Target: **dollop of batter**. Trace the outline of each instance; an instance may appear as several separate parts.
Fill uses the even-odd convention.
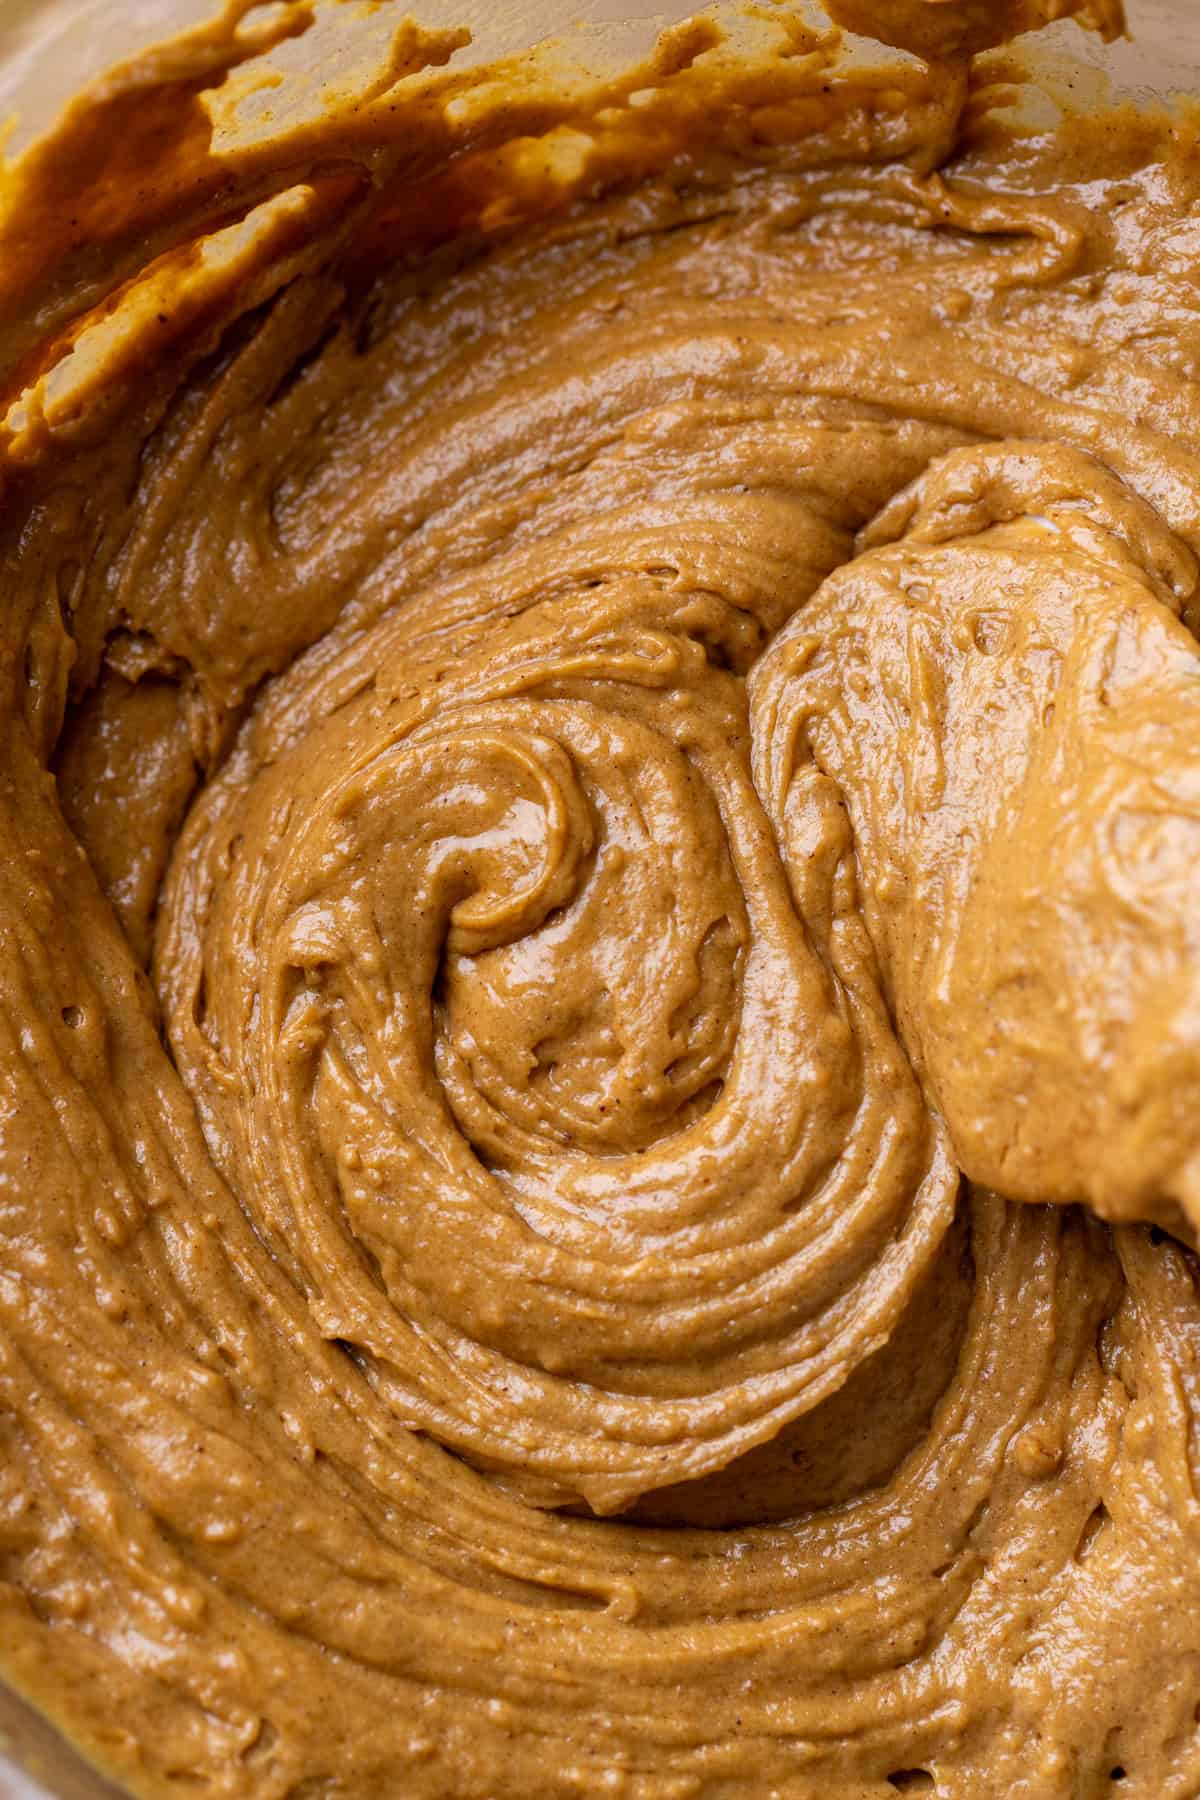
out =
[[[100,1766],[141,1796],[835,1799],[1200,1793],[1200,588],[1200,299],[1195,272],[1200,179],[1190,125],[1126,114],[1025,138],[999,130],[985,51],[1069,7],[853,3],[829,9],[903,50],[891,82],[831,74],[832,33],[750,80],[703,21],[659,43],[656,104],[594,115],[603,176],[561,175],[562,129],[530,102],[519,154],[475,125],[461,161],[414,170],[418,132],[382,118],[395,82],[450,65],[464,38],[402,31],[386,83],[278,150],[196,163],[194,102],[255,52],[240,6],[133,82],[112,84],[11,178],[0,324],[10,363],[0,566],[0,1668]],[[119,215],[78,163],[122,106],[161,138],[161,176]],[[86,232],[34,255],[21,222],[74,180]],[[704,56],[718,58],[728,109],[699,127]]]

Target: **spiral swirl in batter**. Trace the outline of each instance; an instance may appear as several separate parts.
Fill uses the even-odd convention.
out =
[[[1190,1795],[1200,1786],[1200,1390],[1196,695],[1200,302],[1176,234],[1199,206],[1194,161],[1128,119],[1101,137],[934,153],[966,103],[966,57],[992,30],[980,8],[937,9],[907,162],[890,154],[907,116],[874,89],[875,123],[813,87],[808,137],[650,182],[380,268],[400,202],[373,213],[343,161],[322,159],[252,243],[217,238],[189,273],[205,300],[39,447],[33,400],[6,463],[0,810],[0,1627],[5,1673],[135,1793],[273,1797],[792,1797]]]

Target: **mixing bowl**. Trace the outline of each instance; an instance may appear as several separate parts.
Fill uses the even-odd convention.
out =
[[[0,15],[0,116],[15,115],[7,150],[15,155],[36,137],[84,84],[144,47],[209,16],[213,0],[20,0],[4,0]],[[1196,32],[1194,0],[1129,0],[1132,40],[1107,48],[1068,25],[1044,33],[1028,58],[1036,76],[1035,103],[1050,107],[1097,106],[1122,93],[1142,105],[1200,93],[1200,33]],[[471,60],[483,61],[555,39],[588,64],[638,57],[663,28],[687,15],[684,0],[669,0],[653,10],[646,0],[524,0],[419,0],[417,11],[423,25],[465,24],[472,30]],[[116,1791],[76,1756],[42,1719],[0,1688],[0,1800],[86,1800],[119,1800]],[[364,8],[363,30],[369,29],[371,16]]]

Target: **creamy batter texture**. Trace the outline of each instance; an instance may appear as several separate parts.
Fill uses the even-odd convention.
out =
[[[984,52],[1065,7],[905,3],[835,9],[906,53],[887,78],[833,74],[834,36],[795,26],[789,54],[756,74],[726,66],[711,22],[666,34],[644,117],[609,90],[591,125],[599,175],[563,160],[581,116],[530,110],[518,153],[479,126],[453,162],[384,84],[271,151],[199,152],[196,102],[252,51],[241,10],[88,101],[8,181],[0,330],[10,371],[0,534],[0,1669],[133,1793],[300,1800],[617,1795],[637,1800],[1200,1794],[1200,589],[1200,161],[1188,120],[1123,114],[1016,137],[998,119],[1011,65]],[[403,28],[389,75],[449,64],[460,40]],[[129,131],[102,195],[88,159]],[[1079,21],[1115,33],[1119,11],[1092,5]]]

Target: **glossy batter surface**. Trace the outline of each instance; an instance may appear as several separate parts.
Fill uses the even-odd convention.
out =
[[[966,72],[998,9],[887,8],[889,37],[920,49],[903,161],[886,122],[859,156],[805,141],[706,163],[380,269],[367,276],[311,188],[288,244],[254,253],[226,310],[160,352],[143,333],[122,385],[7,475],[0,581],[0,1667],[136,1794],[262,1797],[786,1797],[1196,1795],[1200,1790],[1200,1123],[1200,418],[1199,165],[1188,127],[1127,116],[1018,141],[981,127]]]

